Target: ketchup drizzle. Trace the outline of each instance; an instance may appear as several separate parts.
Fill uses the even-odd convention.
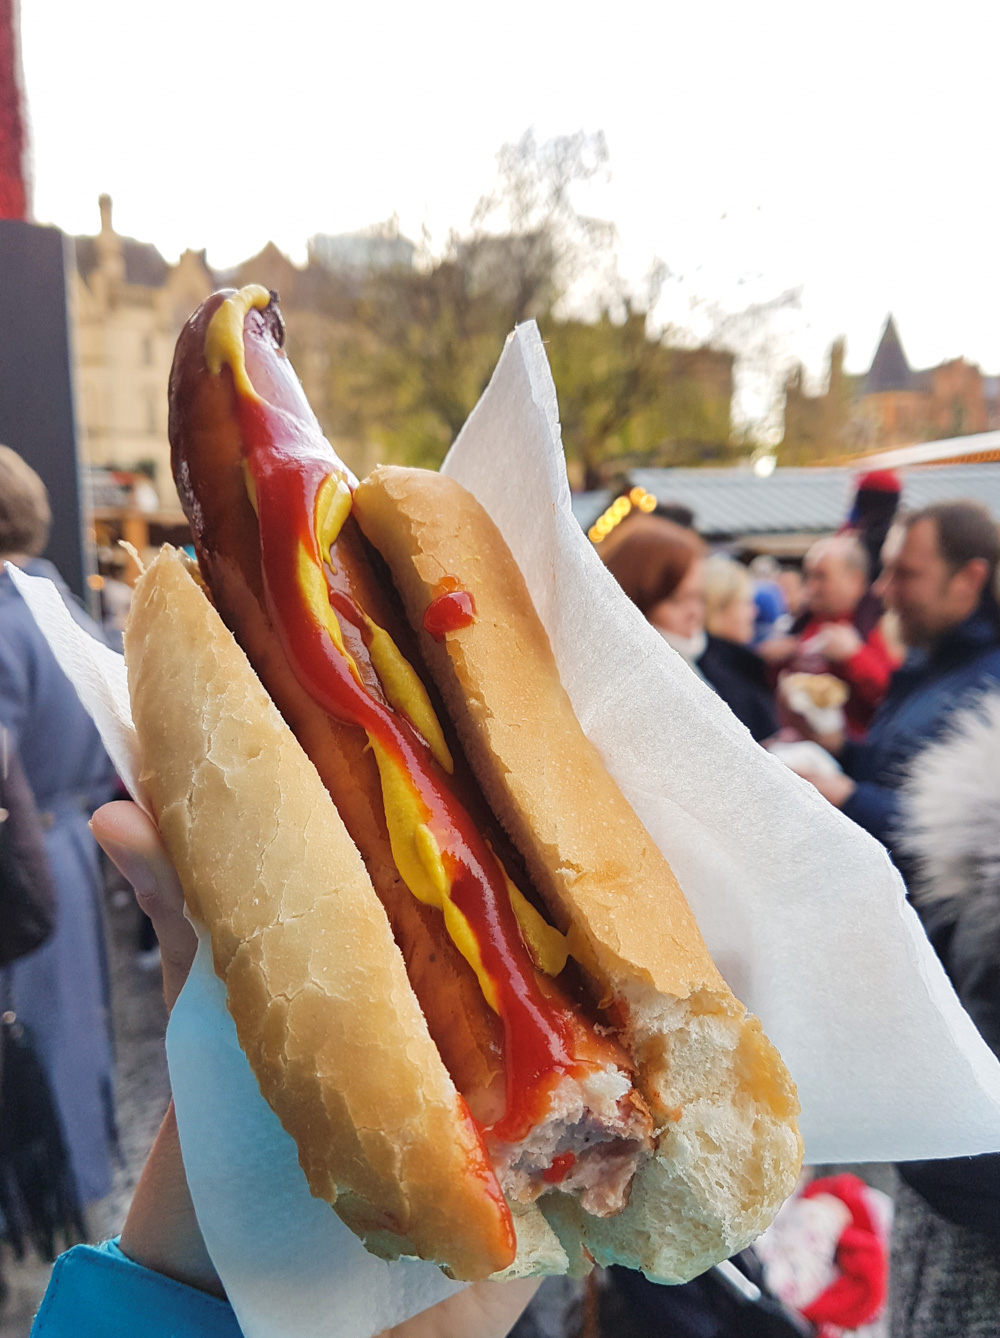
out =
[[[560,1075],[580,1068],[571,1058],[567,1012],[556,988],[542,990],[522,937],[498,862],[453,792],[422,738],[407,720],[359,683],[310,604],[297,576],[300,545],[325,574],[334,612],[364,632],[364,617],[320,550],[314,528],[316,496],[321,485],[339,466],[331,450],[294,417],[260,400],[236,395],[246,459],[256,492],[262,572],[268,609],[294,673],[313,698],[336,719],[365,729],[393,756],[426,809],[426,820],[438,844],[451,884],[451,899],[467,919],[478,943],[483,966],[496,990],[504,1036],[506,1111],[489,1132],[504,1142],[519,1142],[543,1116],[548,1094]],[[445,590],[444,598],[464,592]]]
[[[436,584],[434,597],[425,610],[423,620],[424,629],[438,641],[443,641],[446,633],[470,626],[475,620],[476,612],[474,598],[470,592],[462,588],[457,578],[447,574]]]

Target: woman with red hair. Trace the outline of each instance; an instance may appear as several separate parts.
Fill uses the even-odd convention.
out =
[[[747,644],[753,632],[753,603],[747,596],[750,580],[743,566],[719,555],[706,559],[706,547],[695,532],[657,515],[633,515],[602,542],[599,550],[605,563],[627,595],[665,639],[729,706],[758,742],[775,733],[779,725],[764,663]],[[706,581],[710,598],[706,602]],[[706,629],[706,603],[709,617]]]
[[[636,515],[627,521],[600,546],[601,557],[621,587],[646,618],[697,671],[697,661],[706,649],[704,578],[705,545],[695,532],[656,515]]]

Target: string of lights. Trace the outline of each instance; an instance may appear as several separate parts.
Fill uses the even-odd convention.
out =
[[[597,519],[588,531],[588,538],[596,545],[602,542],[613,530],[634,508],[647,513],[653,512],[657,505],[657,498],[640,486],[635,486],[629,492],[616,498],[610,505]]]

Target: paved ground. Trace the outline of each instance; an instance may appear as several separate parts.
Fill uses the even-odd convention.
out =
[[[90,1237],[96,1241],[117,1234],[123,1224],[134,1186],[168,1102],[169,1088],[163,1043],[166,1015],[162,1000],[159,969],[143,971],[137,964],[135,945],[140,914],[130,891],[115,884],[109,890],[107,902],[115,1027],[118,1113],[122,1155],[115,1169],[112,1194],[90,1208],[86,1218]],[[18,1264],[4,1247],[3,1272],[10,1291],[0,1314],[0,1338],[27,1338],[33,1316],[47,1284],[49,1266],[35,1259]]]

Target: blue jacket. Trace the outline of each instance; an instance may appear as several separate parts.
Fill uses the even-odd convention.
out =
[[[87,827],[92,810],[114,795],[115,775],[96,730],[8,574],[0,570],[0,724],[9,731],[46,826],[45,844],[56,892],[56,928],[47,943],[6,969],[0,989],[29,1031],[55,1098],[80,1199],[83,1204],[104,1197],[111,1188],[110,1152],[114,1142],[113,1079],[109,977],[104,942],[103,887],[96,843]],[[99,640],[102,632],[75,603],[53,566],[36,558],[24,564],[28,574],[52,578],[76,620]]]
[[[842,811],[892,850],[898,821],[899,789],[909,762],[931,741],[942,734],[955,712],[987,689],[1000,683],[1000,626],[993,612],[979,611],[941,638],[929,652],[912,652],[892,677],[887,697],[876,714],[864,744],[847,743],[840,759],[845,771],[858,785]]]
[[[77,1246],[57,1259],[43,1302],[31,1330],[32,1338],[151,1338],[241,1338],[241,1330],[229,1304],[133,1263],[122,1254],[115,1241],[96,1246]]]

